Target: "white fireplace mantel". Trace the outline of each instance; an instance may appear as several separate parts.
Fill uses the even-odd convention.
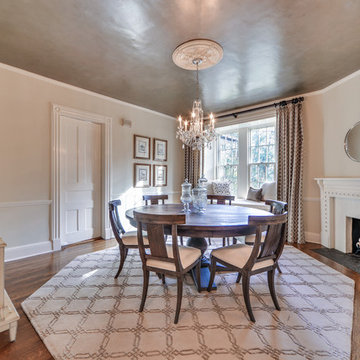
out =
[[[352,248],[351,237],[349,227],[353,218],[360,218],[360,178],[315,178],[320,188],[321,204],[321,244],[329,248],[334,248],[345,253],[351,252]]]

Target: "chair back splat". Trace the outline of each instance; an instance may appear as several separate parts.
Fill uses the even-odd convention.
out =
[[[284,247],[286,238],[285,235],[285,230],[287,219],[287,212],[279,215],[271,216],[260,217],[256,216],[252,217],[250,216],[248,221],[249,225],[253,225],[257,227],[253,253],[259,254],[256,259],[255,258],[255,262],[258,262],[270,259],[273,259],[276,264],[281,254]],[[267,227],[266,235],[263,243],[261,245],[262,237],[262,231],[265,224]],[[259,253],[259,249],[261,249]]]
[[[216,202],[216,204],[223,205],[225,205],[227,200],[229,203],[227,204],[231,205],[231,202],[235,200],[235,196],[227,195],[207,195],[207,197],[210,201],[210,204],[214,204],[214,199]]]
[[[164,204],[166,199],[167,201],[168,199],[168,195],[163,194],[161,195],[143,195],[143,200],[145,201],[145,205],[149,205],[149,202],[151,205]]]
[[[185,214],[175,215],[161,215],[141,214],[134,211],[134,217],[137,222],[137,231],[140,255],[144,263],[149,259],[167,262],[174,264],[177,272],[182,270],[179,253],[177,238],[177,225],[186,223],[186,218]],[[164,226],[167,226],[171,227],[172,242],[172,251],[173,257],[169,257],[168,254],[165,242],[166,236],[165,238]],[[150,254],[146,254],[143,240],[143,230],[147,230],[147,237],[149,244]]]

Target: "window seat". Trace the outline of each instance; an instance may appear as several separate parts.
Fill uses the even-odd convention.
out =
[[[265,201],[257,201],[242,199],[235,199],[232,203],[232,205],[238,206],[242,206],[246,207],[255,208],[267,211],[270,211],[270,206],[265,204]]]

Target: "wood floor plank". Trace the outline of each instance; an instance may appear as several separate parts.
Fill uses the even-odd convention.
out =
[[[7,291],[20,315],[19,325],[17,335],[17,340],[13,343],[9,343],[9,335],[7,331],[0,333],[0,359],[51,360],[51,356],[24,313],[21,308],[21,302],[34,292],[72,260],[77,256],[115,246],[117,244],[115,240],[97,240],[87,243],[83,243],[76,246],[68,247],[60,251],[20,260],[6,263],[5,278],[5,284]],[[295,247],[314,258],[349,277],[355,281],[354,311],[354,315],[352,337],[352,349],[351,360],[360,360],[360,292],[360,274],[346,268],[323,256],[312,251],[313,249],[320,248],[321,245],[308,243],[304,245],[296,245]]]

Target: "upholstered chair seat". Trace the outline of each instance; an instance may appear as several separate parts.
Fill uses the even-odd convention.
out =
[[[218,259],[230,264],[238,268],[243,268],[249,259],[254,247],[247,245],[238,244],[220,248],[216,249],[212,251],[212,255]],[[274,263],[273,259],[269,259],[267,260],[255,263],[251,270],[257,270],[265,267],[272,266]]]
[[[138,246],[138,241],[137,237],[130,236],[132,237],[124,237],[123,236],[122,241],[125,246]],[[145,245],[149,245],[148,239],[145,236],[144,238],[144,243]]]
[[[184,246],[178,246],[180,261],[183,268],[186,268],[195,262],[201,255],[200,249]],[[148,259],[146,263],[147,266],[176,272],[175,263],[151,259]],[[167,254],[169,258],[174,259],[172,245],[166,245]]]

